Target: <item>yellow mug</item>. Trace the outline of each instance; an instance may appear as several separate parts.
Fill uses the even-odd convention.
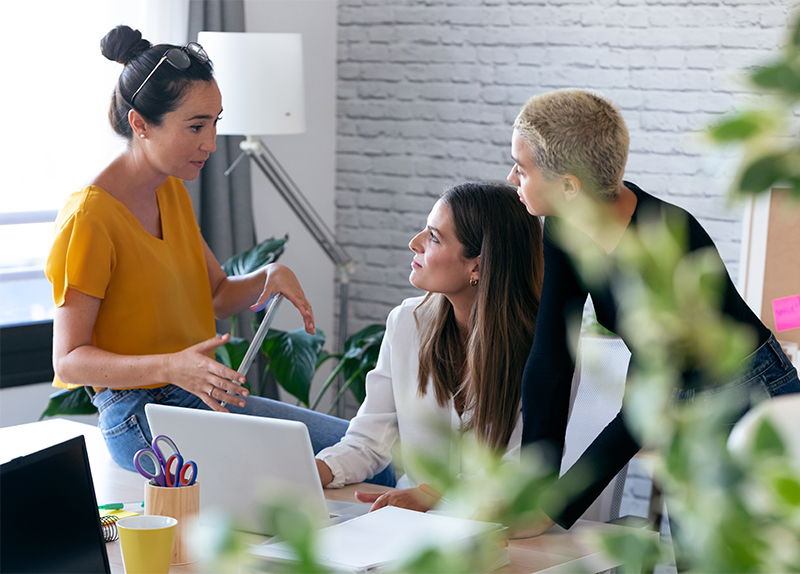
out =
[[[126,574],[168,574],[170,567],[174,540],[178,522],[175,518],[155,515],[140,515],[121,519],[116,523],[119,535],[124,565]]]

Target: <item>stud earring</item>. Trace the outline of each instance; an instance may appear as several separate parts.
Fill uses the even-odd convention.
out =
[[[478,284],[478,279],[474,278],[471,278],[470,281],[470,285],[474,287],[475,286]]]
[[[138,136],[141,138],[145,138],[145,134],[143,133]]]

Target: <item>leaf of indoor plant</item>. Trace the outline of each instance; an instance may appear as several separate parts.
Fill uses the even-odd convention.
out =
[[[240,337],[231,337],[227,343],[216,349],[216,360],[229,368],[236,370],[239,368],[249,346],[249,342],[245,339]]]
[[[93,414],[97,412],[96,407],[92,404],[91,400],[84,387],[79,387],[70,390],[64,389],[52,394],[45,410],[40,416],[40,420],[47,417],[62,415],[80,415]]]
[[[277,260],[283,254],[285,244],[288,240],[288,234],[281,238],[270,238],[247,250],[233,256],[223,264],[223,269],[228,276],[241,275],[249,273]]]
[[[351,380],[349,388],[359,403],[363,402],[366,394],[366,374],[375,367],[385,331],[385,325],[381,324],[370,325],[351,336],[345,344],[344,363],[342,371],[345,381]]]
[[[231,337],[226,344],[216,349],[215,354],[215,359],[227,367],[237,371],[249,347],[249,343],[246,339],[238,337]],[[249,382],[245,382],[243,386],[250,392],[253,392]]]
[[[363,402],[366,396],[366,375],[375,368],[380,350],[380,344],[374,344],[365,348],[359,359],[346,362],[343,371],[345,381],[351,381],[349,387],[359,404]]]
[[[316,368],[318,355],[325,341],[325,336],[319,328],[316,335],[309,335],[302,327],[288,332],[279,331],[270,329],[261,347],[262,352],[266,355],[269,361],[269,368],[276,380],[284,389],[306,405],[309,406],[309,393]]]

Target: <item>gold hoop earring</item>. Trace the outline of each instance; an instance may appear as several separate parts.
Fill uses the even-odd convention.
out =
[[[470,281],[470,285],[474,287],[475,285],[476,287],[478,283],[478,279],[474,278],[471,278]]]

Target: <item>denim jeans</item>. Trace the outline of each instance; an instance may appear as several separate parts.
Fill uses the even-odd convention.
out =
[[[710,405],[721,399],[731,401],[734,410],[731,425],[744,415],[747,410],[762,400],[780,395],[800,392],[800,382],[797,371],[781,348],[772,334],[768,340],[742,362],[743,368],[734,379],[716,386],[698,389],[676,389],[673,396],[675,401],[690,402]]]
[[[152,403],[189,408],[211,410],[200,398],[174,385],[151,389],[105,389],[92,399],[99,412],[99,426],[111,456],[123,468],[134,470],[132,462],[134,454],[141,449],[150,447],[152,435],[145,413],[145,404]],[[338,443],[345,434],[349,425],[348,421],[274,400],[249,396],[243,408],[228,404],[226,408],[232,413],[299,421],[305,423],[308,429],[314,453]],[[391,462],[387,467],[366,482],[394,487],[396,482],[394,466]]]

